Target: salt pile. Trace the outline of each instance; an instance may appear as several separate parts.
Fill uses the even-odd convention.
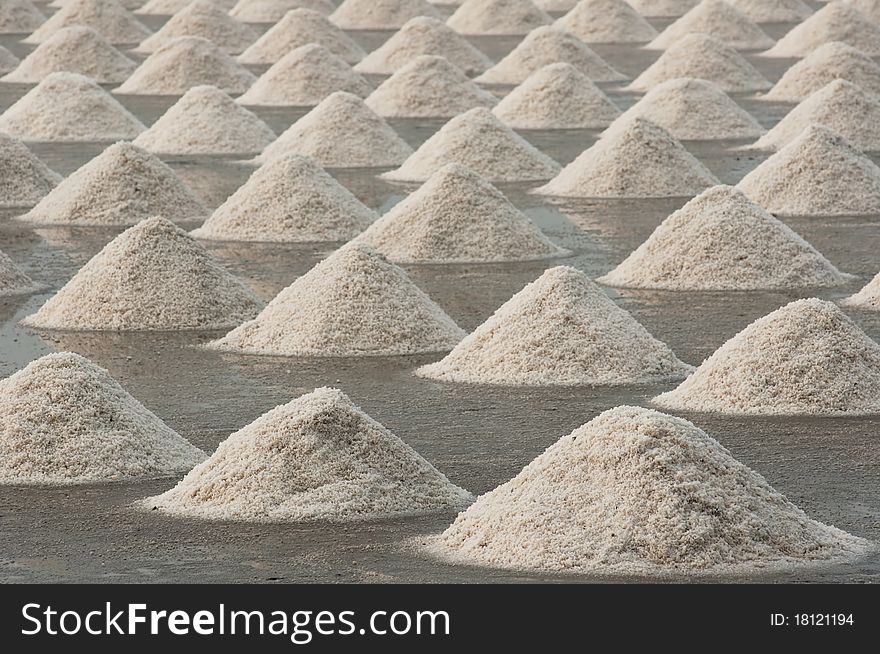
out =
[[[291,356],[392,356],[448,351],[466,335],[444,311],[416,286],[403,270],[369,248],[359,245],[346,245],[280,292],[254,320],[244,324],[207,346],[212,349],[262,355]]]
[[[0,7],[0,34],[29,34],[40,26],[47,19],[30,0],[4,0]]]
[[[588,43],[647,43],[657,36],[656,30],[624,0],[581,0],[574,8],[555,22],[555,26],[571,33]]]
[[[74,73],[58,72],[49,75],[0,115],[0,131],[23,140],[48,142],[63,141],[111,141],[134,138],[145,129],[144,125],[114,98],[91,79]]]
[[[71,174],[30,211],[18,219],[37,224],[84,225],[104,226],[113,225],[131,225],[154,215],[161,215],[176,221],[198,221],[208,215],[208,211],[167,165],[154,156],[128,143],[123,142],[113,145]]]
[[[192,470],[177,486],[161,495],[144,500],[141,505],[170,514],[204,519],[258,522],[331,521],[354,521],[461,510],[474,500],[468,492],[456,486],[403,441],[360,409],[341,390],[323,387],[277,407],[223,441],[209,459]]]
[[[225,51],[232,54],[240,53],[254,43],[257,37],[250,28],[232,18],[210,0],[195,0],[171,17],[156,33],[142,41],[136,50],[140,52],[153,53],[173,39],[182,36],[200,36],[212,42]]]
[[[12,71],[19,65],[20,61],[16,56],[3,46],[0,46],[0,74],[4,74]]]
[[[833,303],[814,298],[793,302],[752,323],[724,344],[678,387],[653,399],[654,404],[675,410],[760,415],[854,415],[880,412],[880,346],[870,338]]]
[[[692,78],[701,79],[711,82],[725,93],[765,91],[771,88],[772,84],[747,60],[735,50],[716,38],[705,34],[687,34],[666,49],[657,61],[650,66],[628,86],[631,90],[646,91],[664,82],[680,78]]]
[[[750,19],[758,23],[789,22],[800,22],[812,14],[813,10],[801,0],[727,0],[727,2],[739,10]]]
[[[77,484],[171,476],[187,471],[205,459],[205,454],[175,432],[121,387],[105,369],[74,353],[62,352],[44,356],[0,382],[0,484]]]
[[[519,84],[526,80],[531,74],[547,65],[555,63],[569,63],[594,82],[623,81],[626,77],[614,69],[578,38],[568,32],[548,26],[535,29],[518,44],[508,55],[477,78],[477,82],[493,84]]]
[[[492,66],[492,61],[463,37],[439,20],[428,17],[418,17],[409,21],[378,48],[365,57],[355,66],[355,70],[362,73],[381,74],[391,74],[419,55],[433,55],[443,57],[469,75],[481,73]]]
[[[16,265],[4,252],[0,251],[0,298],[31,293],[41,290],[42,286],[37,284]]]
[[[875,23],[880,23],[880,3],[876,0],[844,0],[844,4],[845,4],[859,11]]]
[[[330,16],[330,21],[342,29],[349,30],[396,30],[413,18],[421,16],[440,18],[440,14],[425,0],[344,0]]]
[[[18,207],[34,205],[57,185],[63,178],[51,170],[41,161],[19,140],[0,132],[0,207]]]
[[[465,73],[443,58],[429,55],[421,55],[399,69],[376,89],[366,100],[366,105],[382,117],[439,117],[450,118],[475,107],[493,107],[497,102],[497,97],[481,89],[468,78]]]
[[[348,63],[353,64],[362,60],[366,54],[361,47],[339,28],[334,25],[322,14],[306,9],[296,9],[289,12],[242,53],[238,58],[241,63],[250,64],[272,64],[279,61],[286,55],[297,48],[314,43],[319,44]]]
[[[188,91],[143,133],[134,140],[135,144],[151,152],[176,155],[185,154],[249,154],[259,152],[275,140],[275,134],[263,121],[250,111],[239,105],[226,94],[213,86],[197,86]]]
[[[692,368],[678,360],[668,346],[657,340],[627,312],[616,305],[582,272],[566,265],[548,270],[505,303],[484,323],[466,337],[442,361],[417,368],[415,375],[451,382],[521,386],[617,385],[647,383],[683,379]]]
[[[22,320],[21,325],[43,329],[84,330],[168,330],[217,329],[233,327],[254,317],[263,305],[245,285],[222,267],[200,244],[171,222],[161,217],[153,217],[134,225],[111,241],[34,314]]]
[[[91,78],[101,84],[119,83],[127,79],[138,65],[111,45],[105,38],[92,28],[74,25],[57,31],[28,55],[14,71],[2,78],[4,82],[37,83],[52,73],[59,72],[77,73]]]
[[[309,159],[294,155],[284,155],[270,161],[253,173],[249,180],[224,202],[201,227],[191,232],[192,236],[207,240],[273,242],[300,242],[345,241],[356,236],[371,224],[378,216],[359,201],[343,186]]]
[[[269,68],[237,101],[242,104],[253,106],[314,106],[336,91],[344,91],[362,97],[369,95],[373,87],[343,60],[319,44],[313,43],[295,49]]]
[[[211,85],[229,94],[240,94],[247,90],[257,79],[253,74],[213,43],[201,37],[183,36],[171,40],[152,53],[122,85],[115,89],[114,93],[138,95],[182,95],[195,86]]]
[[[553,444],[510,481],[481,496],[429,545],[433,553],[457,562],[515,569],[573,573],[657,576],[676,574],[706,574],[745,573],[853,560],[867,553],[872,546],[866,541],[812,519],[775,489],[759,474],[733,458],[723,446],[689,421],[647,409],[621,405],[605,412]]]
[[[566,63],[555,63],[539,69],[501,100],[493,110],[494,114],[506,124],[514,129],[558,129],[601,128],[606,127],[620,115],[620,111],[603,92],[575,67]]]
[[[540,26],[550,24],[553,20],[530,0],[465,0],[445,23],[460,34],[477,35],[525,35]]]
[[[739,50],[752,50],[765,49],[773,46],[774,42],[760,27],[741,12],[723,0],[702,0],[700,4],[669,26],[658,36],[645,47],[652,49],[666,49],[686,35],[692,33],[704,33],[715,37],[729,46]]]
[[[378,167],[399,165],[412,154],[412,150],[382,118],[376,114],[358,97],[350,93],[334,92],[294,124],[263,150],[258,160],[264,162],[285,154],[297,154],[310,157],[323,167]]]
[[[508,201],[500,191],[476,174],[457,164],[448,164],[433,174],[425,184],[391,209],[355,240],[372,247],[392,261],[399,263],[459,263],[537,260],[571,254],[552,243],[527,217]]]
[[[383,178],[401,181],[425,181],[446,163],[459,163],[492,182],[518,182],[550,179],[561,170],[559,164],[535,148],[498,119],[487,108],[475,108],[452,119],[433,135],[397,169],[383,174]]]
[[[137,18],[115,0],[71,0],[28,36],[23,43],[38,44],[45,41],[61,29],[75,25],[90,27],[97,31],[110,43],[115,45],[136,43],[151,35],[151,31],[138,21]]]
[[[709,189],[664,220],[649,238],[612,271],[596,281],[611,286],[633,288],[704,291],[813,288],[838,286],[847,283],[851,276],[840,273],[829,261],[787,226],[750,201],[737,189],[727,186],[716,186]]]
[[[134,12],[138,14],[172,16],[188,6],[192,0],[149,0]],[[210,0],[217,6],[225,10],[230,10],[236,5],[236,0]]]
[[[719,183],[715,176],[664,129],[644,119],[637,118],[619,123],[590,148],[586,150],[567,166],[549,183],[534,191],[546,195],[572,197],[683,197],[696,195],[709,187]]]
[[[700,0],[628,0],[628,3],[641,15],[648,18],[676,18],[682,16],[699,4]]]
[[[849,45],[839,42],[831,42],[823,45],[789,68],[774,86],[763,98],[769,100],[795,102],[801,101],[836,79],[844,79],[857,85],[867,92],[880,96],[880,66],[872,58]]]
[[[274,24],[283,18],[287,12],[301,8],[312,10],[325,15],[330,15],[336,8],[331,0],[238,0],[234,7],[228,12],[230,16],[241,22],[250,23],[261,23]]]
[[[775,46],[762,54],[769,57],[804,57],[815,51],[821,45],[829,42],[840,41],[848,44],[872,56],[880,56],[880,26],[873,23],[862,13],[848,5],[841,2],[831,2],[791,30],[777,42]]]
[[[880,169],[873,162],[838,135],[825,127],[814,125],[807,128],[797,137],[743,178],[738,186],[747,196],[770,212],[779,215],[837,216],[880,214]]]

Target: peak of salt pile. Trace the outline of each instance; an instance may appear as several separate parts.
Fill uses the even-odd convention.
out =
[[[723,0],[703,0],[698,5],[669,26],[645,47],[652,49],[666,49],[686,35],[692,33],[704,33],[713,36],[737,50],[756,50],[769,48],[774,45],[774,41],[760,27],[741,12]]]
[[[492,94],[478,87],[459,69],[442,57],[422,55],[400,68],[367,98],[366,104],[380,116],[389,117],[438,117],[451,118],[477,106],[492,107],[497,103],[497,98]]]
[[[873,23],[861,12],[842,2],[831,2],[791,30],[770,49],[761,54],[768,57],[803,57],[810,54],[823,44],[835,41],[845,42],[871,56],[880,56],[880,26]]]
[[[647,43],[657,36],[656,30],[624,0],[581,0],[574,8],[555,22],[555,26],[568,31],[587,43]]]
[[[740,11],[750,19],[758,23],[792,22],[797,23],[809,17],[814,11],[802,0],[725,0]]]
[[[5,47],[0,46],[0,74],[8,73],[14,70],[20,63],[19,59]]]
[[[290,356],[393,356],[448,351],[466,335],[446,313],[415,285],[406,272],[368,247],[351,243],[341,248],[279,293],[255,319],[242,325],[208,346],[212,349],[261,355]]]
[[[18,295],[29,294],[42,289],[41,285],[37,284],[14,263],[4,252],[0,251],[0,298]]]
[[[278,406],[223,441],[209,459],[192,470],[177,486],[161,495],[141,501],[143,506],[170,514],[204,519],[258,522],[333,521],[356,521],[461,510],[474,500],[468,492],[456,486],[403,441],[353,403],[343,392],[330,388],[319,388],[286,404]]]
[[[229,12],[230,16],[239,21],[247,23],[261,23],[274,24],[282,19],[287,12],[301,8],[315,11],[324,15],[330,15],[336,8],[331,0],[239,0]]]
[[[650,237],[612,271],[596,281],[611,286],[633,288],[706,291],[813,288],[837,286],[847,283],[851,277],[841,273],[823,256],[791,229],[744,196],[739,190],[729,186],[716,186],[709,189],[666,218]]]
[[[252,174],[248,181],[224,202],[203,225],[190,234],[195,237],[208,240],[270,242],[300,242],[345,241],[353,238],[369,226],[378,216],[363,204],[343,186],[309,159],[295,155],[283,155],[265,164]]]
[[[0,34],[29,34],[40,26],[46,19],[42,12],[29,0],[4,0],[0,5]]]
[[[376,74],[391,74],[419,55],[431,55],[443,57],[469,75],[481,73],[492,66],[492,61],[462,36],[439,20],[431,17],[417,17],[408,22],[379,47],[366,56],[354,67],[357,72]]]
[[[191,88],[203,85],[211,85],[227,93],[240,94],[247,90],[256,80],[255,76],[228,54],[206,39],[194,36],[184,36],[172,39],[152,53],[114,92],[122,94],[143,95],[183,95]]]
[[[857,85],[867,92],[880,96],[880,66],[870,57],[852,46],[839,42],[831,42],[823,45],[789,68],[774,86],[763,98],[767,100],[797,102],[805,99],[836,79],[844,79]]]
[[[62,180],[61,176],[51,170],[19,140],[11,136],[0,133],[0,207],[18,207],[34,205],[57,185]]]
[[[147,0],[140,8],[136,9],[134,13],[148,15],[159,15],[172,16],[182,10],[192,2],[192,0]],[[231,10],[236,3],[236,0],[210,0],[219,7],[225,10]]]
[[[504,124],[486,108],[478,107],[459,115],[448,122],[430,138],[397,169],[383,174],[383,178],[401,181],[424,181],[447,163],[459,163],[492,182],[518,182],[550,179],[562,169],[554,160],[541,152]]]
[[[555,63],[569,63],[594,82],[606,82],[626,80],[625,76],[615,70],[582,41],[570,33],[552,26],[545,26],[536,29],[529,33],[508,55],[477,78],[477,82],[493,84],[519,84],[526,80],[531,74],[547,65]]]
[[[642,16],[648,18],[677,18],[682,16],[699,4],[700,0],[627,0],[630,5]]]
[[[510,203],[500,191],[476,174],[457,164],[448,164],[436,172],[416,191],[396,205],[355,240],[371,246],[392,261],[399,263],[458,263],[536,260],[571,254],[552,243],[530,219]]]
[[[134,225],[115,238],[87,263],[51,298],[34,314],[22,320],[21,324],[34,328],[73,330],[177,330],[230,328],[254,317],[263,305],[247,287],[218,263],[200,244],[173,223],[161,217],[153,217]]]
[[[74,73],[57,72],[49,75],[0,115],[0,131],[26,141],[46,142],[65,141],[111,141],[134,138],[145,129],[144,125],[114,98],[91,79]]]
[[[0,382],[0,484],[44,484],[53,485],[90,483],[172,476],[187,471],[205,459],[205,454],[175,432],[131,395],[104,369],[77,354],[63,351],[42,357]]]
[[[666,49],[660,57],[630,84],[629,88],[638,91],[647,91],[660,84],[674,79],[685,78],[701,79],[711,82],[725,93],[765,91],[771,88],[772,84],[747,60],[735,50],[716,38],[705,34],[694,33],[686,35]]]
[[[820,125],[811,125],[797,137],[743,178],[738,186],[747,196],[770,212],[779,215],[838,216],[880,214],[880,169],[872,161],[834,132]]]
[[[867,541],[812,519],[771,486],[761,475],[736,460],[723,446],[689,421],[647,409],[622,405],[605,412],[553,444],[511,480],[481,496],[428,546],[432,553],[462,563],[525,570],[574,573],[657,576],[744,573],[848,561],[864,556],[872,547]]]
[[[369,95],[372,90],[370,83],[355,71],[344,61],[319,44],[313,43],[295,49],[271,66],[237,101],[242,104],[252,106],[314,106],[336,91],[343,91],[362,97]]]
[[[150,36],[151,31],[137,20],[138,19],[115,0],[73,0],[61,8],[25,39],[23,43],[38,44],[45,41],[61,29],[75,25],[90,27],[102,35],[109,43],[116,45],[136,43]]]
[[[880,406],[880,347],[833,303],[815,299],[806,299],[793,302],[755,321],[729,340],[699,366],[696,371],[674,390],[655,397],[652,402],[660,406],[675,410],[760,415],[834,415],[879,413]]]
[[[212,86],[205,85],[191,88],[148,129],[134,140],[135,144],[151,152],[171,155],[194,154],[206,155],[221,154],[249,154],[258,153],[275,140],[276,136],[269,126],[254,114],[238,104],[224,92]]]
[[[183,36],[197,36],[205,38],[230,54],[239,54],[256,41],[257,35],[247,26],[230,17],[225,11],[209,0],[195,0],[183,9],[176,13],[153,35],[143,40],[137,48],[137,52],[150,53],[154,52],[175,38]]]
[[[614,385],[648,383],[683,379],[692,368],[678,360],[668,346],[656,339],[628,313],[613,302],[582,272],[566,265],[548,270],[505,303],[485,322],[468,335],[442,361],[417,368],[415,375],[451,382],[516,386],[535,386]]]
[[[349,64],[354,64],[362,60],[366,55],[363,49],[344,32],[333,24],[323,14],[307,9],[296,9],[289,12],[242,53],[238,58],[241,63],[250,64],[272,64],[278,62],[290,52],[300,47],[314,43],[319,44]]]
[[[460,34],[475,35],[525,35],[541,25],[549,25],[552,21],[551,17],[529,0],[465,0],[445,23]]]
[[[603,137],[569,164],[549,183],[535,190],[536,193],[567,197],[682,197],[696,195],[709,187],[719,183],[713,174],[664,129],[644,119],[636,118],[615,124],[616,128],[607,132]]]
[[[342,29],[351,30],[394,30],[401,27],[413,18],[421,16],[440,18],[440,13],[425,0],[344,0],[339,6],[329,17],[331,22]]]
[[[514,129],[558,129],[601,128],[606,127],[620,115],[620,111],[608,97],[574,66],[566,63],[556,63],[544,67],[535,72],[501,100],[493,110],[494,114],[506,124]]]

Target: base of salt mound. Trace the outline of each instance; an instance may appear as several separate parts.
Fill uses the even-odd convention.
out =
[[[868,93],[880,96],[880,66],[872,58],[860,51],[842,42],[831,42],[820,46],[800,61],[791,66],[769,92],[760,97],[768,101],[789,102],[798,102],[804,100],[812,94],[838,78],[854,83]]]
[[[29,207],[36,204],[62,181],[62,177],[50,169],[21,142],[13,137],[0,133],[0,178],[3,182],[0,192],[0,207]]]
[[[671,47],[674,43],[686,35],[693,33],[705,33],[718,39],[736,50],[764,50],[774,45],[774,40],[769,36],[754,22],[724,0],[703,0],[696,6],[670,25],[645,47],[648,49],[661,50]]]
[[[541,26],[550,24],[552,20],[549,15],[539,8],[530,0],[465,0],[447,20],[446,24],[460,34],[471,35],[524,35]]]

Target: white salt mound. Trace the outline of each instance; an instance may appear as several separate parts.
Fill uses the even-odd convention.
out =
[[[34,314],[21,321],[22,325],[44,329],[83,330],[176,330],[229,328],[253,318],[263,306],[262,302],[240,281],[223,268],[204,248],[182,230],[164,218],[154,217],[134,225],[111,241]]]
[[[4,74],[13,71],[20,63],[19,59],[5,47],[0,46],[0,74]]]
[[[725,0],[740,11],[750,19],[758,23],[789,22],[800,22],[810,16],[814,11],[802,0]]]
[[[465,0],[461,5],[447,20],[446,24],[460,34],[477,35],[525,35],[540,26],[549,24],[553,21],[550,16],[540,9],[530,0]]]
[[[161,215],[173,220],[182,222],[202,220],[209,213],[194,194],[176,175],[170,168],[156,157],[129,143],[122,142],[113,145],[74,172],[49,193],[31,211],[18,218],[30,223],[45,224],[104,226],[113,225],[132,225],[152,216]]]
[[[401,27],[413,18],[420,16],[427,16],[440,19],[440,14],[425,0],[344,0],[330,16],[330,21],[342,29],[351,30],[394,30]]]
[[[37,29],[46,19],[42,12],[29,0],[4,0],[0,5],[0,34],[28,34]]]
[[[603,137],[569,164],[550,182],[534,191],[539,194],[567,197],[683,197],[696,195],[709,187],[719,183],[713,174],[664,129],[647,120],[636,118],[616,123],[616,128],[607,132]]]
[[[835,133],[823,126],[811,125],[797,137],[743,178],[738,186],[747,196],[770,212],[779,215],[837,216],[870,215],[880,213],[880,169],[867,157]]]
[[[369,245],[392,261],[399,263],[462,263],[536,260],[567,255],[571,253],[553,244],[529,218],[508,201],[500,191],[476,174],[457,164],[448,164],[433,174],[425,184],[392,208],[354,241]]]
[[[594,82],[606,82],[626,80],[625,76],[615,70],[578,38],[571,34],[555,27],[545,26],[536,29],[529,33],[508,55],[477,78],[477,82],[493,84],[519,84],[526,80],[531,74],[547,65],[555,63],[569,63]]]
[[[386,179],[402,181],[424,181],[447,163],[459,163],[492,182],[518,182],[549,179],[556,175],[561,168],[558,163],[538,150],[504,124],[487,109],[478,107],[459,115],[448,122],[432,136],[398,168],[380,175]]]
[[[274,24],[282,19],[287,12],[301,8],[311,10],[329,16],[336,8],[331,0],[239,0],[229,12],[229,15],[239,21],[247,23],[261,23]]]
[[[839,286],[848,282],[851,276],[840,273],[829,261],[797,234],[733,187],[715,185],[666,218],[650,237],[612,271],[596,281],[606,285],[629,288],[705,291],[814,288]]]
[[[624,0],[581,0],[574,8],[555,22],[555,26],[570,32],[587,43],[647,43],[657,36],[656,30]]]
[[[0,207],[16,207],[31,206],[37,203],[61,181],[62,177],[51,170],[41,161],[19,140],[0,132]]]
[[[643,408],[622,406],[606,411],[552,445],[511,480],[481,496],[441,534],[430,542],[430,552],[455,562],[505,568],[600,575],[639,575],[659,578],[671,574],[718,574],[763,571],[854,560],[872,550],[869,542],[812,519],[775,489],[759,474],[735,460],[723,446],[689,421]]]
[[[375,74],[391,74],[419,55],[431,55],[443,57],[469,75],[481,73],[492,66],[492,61],[463,37],[438,19],[427,17],[417,17],[409,21],[380,46],[365,57],[354,68],[357,72]]]
[[[209,155],[222,154],[247,154],[258,153],[275,140],[275,134],[260,118],[234,101],[224,92],[212,86],[196,86],[187,92],[143,133],[134,140],[135,144],[151,152],[176,155],[189,154]]]
[[[41,290],[43,286],[36,283],[15,264],[8,255],[0,250],[0,298],[18,295],[29,294]]]
[[[344,92],[334,92],[307,114],[298,120],[263,151],[258,160],[264,162],[285,154],[296,154],[310,157],[322,167],[378,167],[399,165],[412,154],[412,150],[382,118],[376,114],[357,96]]]
[[[492,94],[478,87],[459,69],[442,57],[421,55],[399,69],[379,86],[366,100],[366,105],[382,117],[439,117],[450,118],[475,107],[493,107],[498,99]]]
[[[844,79],[857,85],[865,91],[880,96],[880,66],[870,57],[859,50],[842,42],[831,42],[823,45],[789,68],[769,92],[762,97],[766,100],[796,102],[803,100],[836,79]]]
[[[252,174],[248,181],[224,202],[201,227],[191,232],[192,236],[203,239],[226,241],[290,242],[345,241],[356,236],[371,224],[378,216],[359,201],[343,186],[309,159],[295,155],[283,155],[265,164]]]
[[[0,484],[78,484],[172,476],[187,471],[205,459],[205,454],[174,431],[121,387],[105,369],[74,353],[62,352],[42,357],[0,382]]]
[[[852,415],[880,413],[880,346],[870,338],[833,303],[814,298],[793,302],[752,323],[720,347],[686,380],[674,390],[655,397],[652,403],[674,410],[759,415]]]
[[[97,31],[110,43],[115,45],[136,43],[150,36],[151,31],[137,20],[138,19],[115,0],[72,0],[54,14],[24,40],[25,43],[36,44],[42,43],[55,34],[58,30],[75,25],[90,27]]]
[[[860,291],[853,295],[840,301],[841,305],[872,311],[880,310],[880,274],[878,274],[864,287]]]
[[[114,98],[91,79],[74,73],[58,72],[49,75],[0,115],[0,131],[26,141],[54,142],[59,141],[111,141],[134,138],[145,129],[144,125]]]
[[[494,114],[506,124],[515,129],[569,129],[606,127],[620,115],[620,111],[608,97],[575,67],[567,63],[555,63],[539,69],[501,100],[493,110]]]
[[[641,15],[647,18],[676,18],[682,16],[699,4],[700,0],[627,0],[630,5]]]
[[[875,23],[880,23],[880,2],[877,0],[843,0],[843,3],[859,11]]]
[[[829,42],[838,41],[846,43],[871,56],[880,56],[880,26],[871,22],[864,14],[850,6],[841,2],[831,2],[795,27],[779,40],[775,46],[761,54],[768,57],[804,57],[815,51],[821,45]]]
[[[179,484],[164,494],[141,501],[142,506],[169,514],[212,520],[237,520],[255,522],[285,522],[326,520],[343,522],[461,510],[474,500],[468,492],[456,486],[403,441],[360,409],[341,390],[321,388],[277,407],[223,441],[209,459],[192,470]]]
[[[645,47],[652,49],[666,49],[689,33],[704,33],[715,37],[736,50],[760,50],[773,46],[774,42],[758,25],[741,12],[723,0],[703,0],[698,5],[669,26]]]
[[[225,51],[232,54],[240,53],[256,41],[257,35],[250,28],[231,17],[222,9],[209,0],[195,0],[173,16],[154,34],[141,42],[135,51],[147,53],[154,52],[175,38],[182,36],[200,36],[212,42]]]
[[[190,4],[193,0],[149,0],[134,12],[137,14],[172,16],[180,11]],[[231,10],[235,5],[237,0],[210,0],[217,6],[225,10]]]

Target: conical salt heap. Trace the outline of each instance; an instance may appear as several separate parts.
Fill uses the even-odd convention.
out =
[[[115,0],[72,0],[24,39],[24,43],[37,44],[44,42],[61,29],[75,25],[90,27],[100,33],[109,43],[116,45],[137,43],[151,35],[151,31],[138,21],[136,17]]]
[[[622,405],[605,412],[553,444],[510,481],[481,496],[429,545],[431,553],[462,563],[524,570],[601,575],[636,575],[662,578],[669,575],[750,573],[855,560],[871,551],[870,542],[812,519],[775,489],[759,474],[733,458],[723,446],[689,421],[647,409]]]
[[[333,24],[323,14],[306,9],[296,9],[289,12],[242,53],[238,58],[241,63],[250,64],[272,64],[278,62],[294,49],[314,43],[319,44],[349,64],[354,64],[362,60],[366,55],[363,49],[344,32]]]
[[[335,91],[344,91],[362,97],[368,96],[372,89],[370,83],[355,71],[344,61],[319,44],[313,43],[295,49],[271,66],[237,101],[242,104],[253,106],[315,106]]]
[[[134,138],[145,129],[144,125],[120,103],[91,79],[74,73],[58,72],[49,75],[0,115],[0,131],[26,141],[48,142],[63,141],[111,141]]]
[[[629,89],[639,91],[647,91],[662,83],[678,78],[692,78],[701,79],[711,82],[724,92],[731,93],[765,91],[771,88],[772,84],[747,60],[735,50],[716,38],[705,34],[692,33],[683,37],[668,48],[660,57],[629,85]]]
[[[0,132],[0,207],[16,207],[31,206],[37,203],[61,181],[62,177],[51,170],[40,160],[19,140]]]
[[[193,0],[147,0],[141,7],[135,10],[135,14],[173,16],[190,4]],[[236,0],[210,0],[217,6],[225,10],[231,10],[236,3]]]
[[[875,23],[880,23],[880,3],[876,0],[843,0],[843,3],[859,11]]]
[[[844,79],[857,85],[865,91],[880,96],[880,66],[870,57],[859,50],[842,42],[831,42],[823,45],[789,68],[782,77],[763,98],[773,101],[800,102],[836,79]]]
[[[723,0],[702,0],[700,4],[669,26],[658,36],[645,47],[652,49],[666,49],[689,33],[704,33],[715,37],[729,46],[739,50],[760,50],[773,46],[774,42],[760,27],[741,12]]]
[[[448,351],[466,335],[445,312],[414,284],[404,271],[366,246],[351,244],[341,248],[279,293],[255,319],[233,330],[223,338],[208,344],[208,348],[249,354],[283,356],[395,356]]]
[[[700,0],[628,0],[628,3],[641,15],[647,18],[677,18],[682,16],[699,4]]]
[[[561,170],[559,164],[535,148],[498,119],[487,108],[475,108],[452,119],[433,135],[397,169],[383,174],[383,178],[401,181],[425,181],[446,163],[459,163],[492,182],[518,182],[550,179]]]
[[[264,305],[240,280],[228,273],[199,243],[165,218],[154,217],[134,225],[111,241],[34,314],[22,320],[21,325],[43,329],[80,330],[178,330],[231,328],[254,317]]]
[[[552,21],[551,17],[529,0],[465,0],[445,23],[460,34],[473,35],[526,35],[534,29],[543,25],[549,25]]]
[[[198,36],[209,40],[228,53],[237,54],[242,52],[257,40],[257,35],[248,26],[238,22],[209,0],[195,0],[173,16],[153,35],[143,40],[136,49],[137,52],[148,53],[154,52],[174,39],[183,36]]]
[[[831,2],[791,30],[777,42],[775,46],[761,54],[768,57],[804,57],[815,51],[821,45],[829,42],[840,41],[848,44],[871,56],[880,56],[880,26],[873,23],[861,12],[842,2]]]
[[[494,114],[507,125],[516,129],[570,129],[606,127],[620,115],[620,111],[608,97],[574,66],[566,63],[556,63],[541,68],[501,100],[493,110]]]
[[[221,443],[209,459],[191,471],[178,485],[164,494],[144,500],[141,505],[173,515],[213,520],[238,520],[251,522],[356,521],[461,510],[474,500],[470,493],[454,485],[418,453],[358,407],[342,391],[324,387],[271,410]]]
[[[707,190],[664,220],[649,238],[612,271],[596,281],[605,285],[629,288],[704,291],[814,288],[839,286],[848,282],[852,277],[841,273],[829,261],[787,226],[750,201],[738,190],[729,186],[716,186]]]
[[[29,294],[41,290],[43,286],[36,283],[15,264],[4,252],[0,251],[0,298],[11,296]]]
[[[755,321],[729,340],[699,366],[691,376],[675,389],[654,398],[652,403],[674,410],[759,415],[854,415],[880,413],[880,346],[870,338],[833,303],[814,298],[793,302]]]
[[[439,20],[428,17],[418,17],[409,21],[379,47],[366,56],[354,68],[357,72],[375,74],[391,74],[419,55],[431,55],[443,57],[469,75],[481,73],[492,66],[492,61],[462,36]]]
[[[54,485],[91,483],[173,476],[187,471],[205,459],[205,454],[174,431],[121,387],[105,369],[74,353],[62,352],[42,357],[0,382],[0,484],[39,484]]]
[[[434,117],[451,118],[475,107],[493,107],[498,99],[492,94],[478,87],[459,69],[442,57],[421,55],[399,69],[379,86],[366,100],[366,105],[382,117]]]
[[[46,19],[45,15],[29,0],[4,0],[0,7],[0,34],[29,34],[38,28]]]
[[[874,311],[880,310],[880,274],[878,274],[864,287],[860,291],[853,295],[840,301],[840,305],[853,307],[865,310]]]
[[[678,360],[668,346],[657,340],[627,312],[616,305],[582,272],[566,265],[548,270],[505,303],[485,322],[467,336],[442,361],[417,368],[415,375],[451,382],[516,386],[537,386],[614,385],[652,383],[684,378],[692,368]]]
[[[835,133],[823,126],[811,125],[797,137],[743,178],[738,186],[747,196],[770,212],[778,215],[841,216],[880,214],[880,169],[872,161]]]
[[[594,82],[606,82],[626,80],[625,76],[615,70],[584,43],[572,34],[551,26],[536,28],[518,44],[508,55],[477,78],[477,82],[493,84],[519,84],[526,80],[531,74],[547,65],[555,63],[569,63]]]
[[[197,86],[188,91],[144,132],[134,140],[135,144],[151,152],[176,155],[185,154],[247,154],[258,153],[275,140],[275,134],[265,123],[254,114],[236,103],[229,96],[213,86]]]
[[[624,0],[581,0],[574,8],[555,22],[555,26],[571,33],[587,43],[646,43],[657,37],[657,31]]]
[[[252,174],[248,181],[224,202],[201,227],[191,232],[192,236],[203,239],[224,241],[289,242],[345,241],[357,236],[378,217],[343,186],[309,159],[295,155],[283,155],[265,164]]]
[[[812,15],[813,11],[803,0],[725,0],[740,11],[750,19],[757,23],[792,22],[797,24]]]
[[[599,140],[570,163],[550,182],[534,191],[539,194],[568,197],[681,197],[694,196],[709,187],[719,183],[713,174],[664,129],[647,120],[636,118],[617,123]]]
[[[396,30],[413,18],[421,16],[440,18],[440,14],[425,0],[343,0],[339,6],[329,17],[331,22],[340,28],[346,30]]]
[[[448,164],[433,174],[425,184],[391,209],[355,240],[372,247],[392,261],[399,263],[462,263],[536,260],[569,255],[567,251],[553,244],[526,216],[510,203],[500,191],[476,174],[457,164]]]
[[[20,63],[20,61],[16,56],[3,46],[0,46],[0,74],[6,74],[16,69]]]
[[[209,212],[194,194],[175,174],[170,168],[156,157],[129,143],[122,142],[113,145],[74,172],[43,198],[34,208],[18,219],[37,224],[104,226],[131,225],[155,215],[161,215],[175,221],[201,221]]]
[[[335,10],[335,6],[331,0],[238,0],[228,14],[239,21],[247,23],[261,23],[274,24],[281,20],[287,12],[301,8],[308,9],[328,16]]]

